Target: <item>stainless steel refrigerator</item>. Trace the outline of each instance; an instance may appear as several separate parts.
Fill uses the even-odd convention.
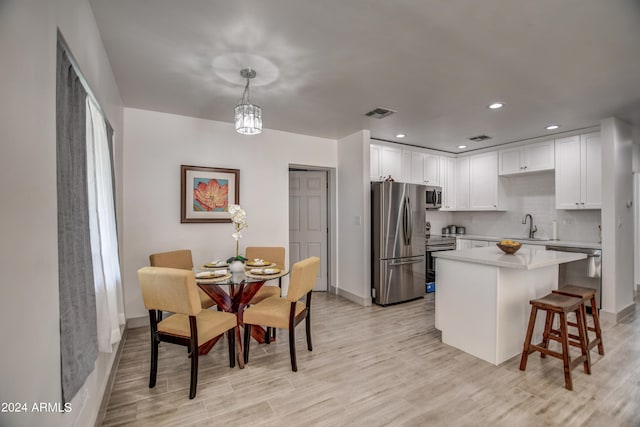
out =
[[[371,184],[372,226],[372,296],[375,303],[381,305],[387,305],[423,297],[425,293],[426,268],[425,257],[425,202],[426,186],[413,184],[393,182],[377,182]]]

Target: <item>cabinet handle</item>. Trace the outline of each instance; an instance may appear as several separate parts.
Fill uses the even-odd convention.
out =
[[[527,166],[524,166],[524,169],[527,169]]]
[[[580,204],[577,202],[575,202],[575,205],[577,206]]]

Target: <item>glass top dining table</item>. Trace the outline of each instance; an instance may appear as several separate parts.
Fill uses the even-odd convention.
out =
[[[240,328],[244,326],[242,318],[244,310],[254,296],[267,281],[280,278],[290,273],[283,269],[273,274],[252,274],[250,270],[238,273],[227,273],[216,276],[213,269],[203,267],[195,268],[197,285],[212,299],[221,310],[236,314],[237,320],[236,336],[237,358],[241,370],[244,366]],[[251,336],[260,343],[265,343],[265,329],[256,325],[251,327]],[[211,273],[205,277],[203,272]]]

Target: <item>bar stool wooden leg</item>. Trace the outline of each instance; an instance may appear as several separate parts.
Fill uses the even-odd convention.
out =
[[[552,325],[554,320],[554,313],[550,311],[546,311],[545,326],[543,334],[543,339],[541,345],[544,348],[548,348],[549,338],[552,329]],[[542,358],[546,358],[546,354],[541,351],[540,356]]]
[[[586,319],[586,311],[583,303],[580,309],[576,311],[578,330],[579,328],[579,340],[582,356],[584,356],[584,360],[583,365],[585,373],[591,374],[591,365],[590,352],[588,346],[588,337]]]
[[[559,313],[560,319],[560,329],[561,335],[560,339],[562,347],[562,357],[563,363],[565,384],[565,388],[572,391],[571,366],[570,368],[569,358],[568,331],[566,316],[567,313],[561,312]]]
[[[532,306],[531,311],[529,322],[525,339],[524,346],[519,369],[523,371],[526,369],[527,362],[528,356],[533,350],[530,349],[531,345],[531,341],[537,313],[537,307]]]
[[[595,299],[595,296],[592,296],[590,303],[592,308],[592,314],[594,325],[594,331],[596,334],[596,338],[598,341],[597,348],[598,346],[598,351],[601,356],[605,354],[602,340],[602,336],[600,324],[598,311]]]

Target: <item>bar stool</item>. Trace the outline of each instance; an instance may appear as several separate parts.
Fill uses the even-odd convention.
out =
[[[532,307],[519,370],[525,371],[529,354],[535,351],[541,352],[541,357],[548,355],[563,360],[565,385],[565,389],[572,390],[571,370],[580,363],[583,363],[585,373],[591,374],[590,355],[587,345],[585,321],[582,312],[584,306],[583,299],[552,293],[540,298],[529,301]],[[582,355],[572,359],[569,353],[569,339],[567,325],[567,315],[570,311],[576,314],[578,329],[578,336]],[[546,311],[545,328],[543,334],[543,341],[537,345],[531,343],[538,309]],[[549,339],[560,342],[562,346],[562,352],[559,353],[548,348]],[[551,332],[555,314],[559,314],[560,324],[559,334],[555,334]]]
[[[587,332],[587,339],[589,351],[590,350],[597,345],[599,355],[605,355],[604,350],[598,312],[595,297],[596,293],[595,289],[588,288],[572,285],[568,285],[557,290],[553,290],[552,293],[581,298],[585,305],[590,302],[593,321],[594,326],[592,327],[586,323],[586,308],[583,307],[583,313],[588,332],[589,331],[595,332],[596,337],[594,340],[590,340]],[[577,327],[577,324],[572,322],[568,322],[568,326]],[[575,340],[579,338],[577,336],[570,334],[569,337]]]

